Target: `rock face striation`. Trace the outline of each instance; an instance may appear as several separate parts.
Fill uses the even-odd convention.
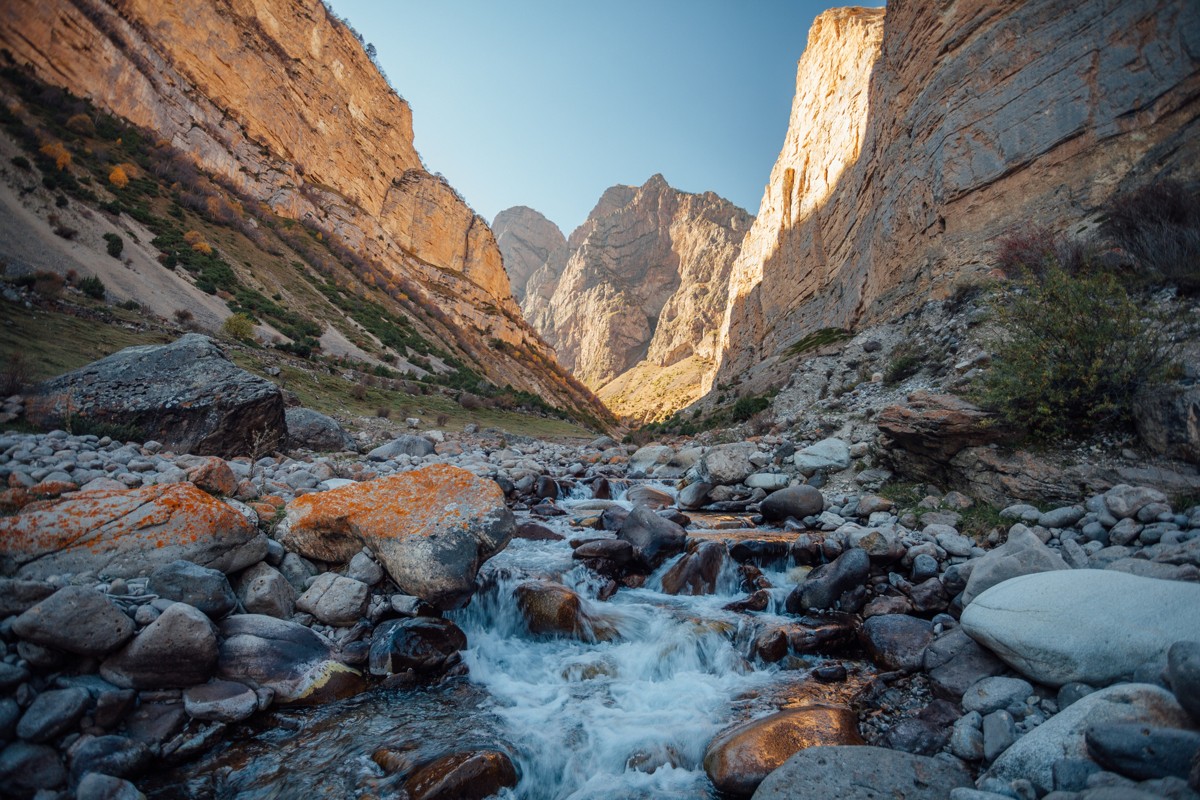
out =
[[[960,278],[985,271],[988,243],[1034,220],[1052,226],[1090,216],[1112,194],[1158,175],[1185,178],[1195,175],[1200,139],[1196,134],[1200,6],[1168,0],[1118,4],[1086,0],[1065,16],[1055,4],[1030,0],[999,5],[975,0],[949,4],[894,2],[885,9],[830,9],[815,20],[799,66],[789,129],[751,231],[734,266],[719,331],[718,368],[705,376],[705,390],[755,369],[765,375],[787,348],[812,331],[875,321],[911,309],[931,297],[945,297]]]
[[[533,305],[549,303],[568,258],[567,241],[558,226],[531,207],[518,206],[499,211],[492,224],[515,299],[524,306],[530,293],[537,295],[538,299]],[[535,273],[539,274],[537,280],[532,280]]]
[[[501,244],[514,281],[529,267],[530,257],[546,249],[547,257],[526,280],[522,308],[527,318],[557,352],[560,362],[600,395],[617,414],[639,420],[661,418],[699,398],[699,377],[714,364],[715,337],[730,271],[753,217],[714,193],[690,194],[671,188],[660,174],[638,187],[618,185],[607,189],[589,216],[567,241],[568,260],[560,267],[561,250],[550,246],[553,236],[545,235],[537,248],[529,244],[535,219],[523,209],[511,209],[496,217]]]
[[[595,400],[556,366],[546,346],[520,318],[492,231],[443,178],[426,171],[413,144],[411,109],[376,69],[351,30],[331,15],[320,0],[234,0],[224,3],[83,0],[17,1],[0,6],[0,47],[43,80],[63,87],[144,128],[194,158],[198,166],[282,216],[302,221],[398,278],[412,301],[428,312],[429,323],[444,342],[492,380],[597,412]]]

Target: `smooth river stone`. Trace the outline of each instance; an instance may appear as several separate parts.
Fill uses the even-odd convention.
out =
[[[1142,663],[1165,660],[1169,648],[1179,640],[1200,640],[1200,585],[1146,578],[1110,570],[1060,570],[1015,577],[980,594],[962,613],[962,629],[1032,681],[1056,687],[1073,681],[1102,686],[1130,677]]]

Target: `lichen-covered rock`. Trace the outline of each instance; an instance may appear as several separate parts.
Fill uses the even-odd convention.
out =
[[[39,578],[66,573],[91,572],[100,576],[131,577],[147,574],[160,566],[180,559],[231,574],[261,560],[266,555],[267,538],[229,505],[187,483],[155,485],[132,490],[81,492],[61,501],[49,501],[28,506],[18,515],[0,519],[0,573],[27,578]]]
[[[178,452],[230,457],[249,454],[258,446],[281,443],[286,435],[283,398],[279,387],[234,365],[211,339],[199,334],[187,334],[171,344],[131,347],[39,385],[26,396],[26,417],[33,423],[49,428],[61,426],[65,419],[135,427],[145,440],[156,440]]]
[[[329,562],[346,563],[365,546],[375,556],[403,592],[420,598],[441,610],[463,606],[474,591],[474,580],[480,565],[507,545],[515,528],[514,518],[505,505],[503,493],[496,483],[452,466],[440,464],[418,470],[328,491],[301,496],[289,504],[277,536],[288,548],[307,557]]]

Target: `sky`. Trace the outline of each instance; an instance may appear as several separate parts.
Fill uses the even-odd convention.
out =
[[[605,188],[617,183],[639,185],[658,172],[674,187],[689,192],[714,191],[755,215],[772,166],[784,140],[794,90],[796,61],[802,54],[813,17],[834,4],[807,0],[529,0],[332,0],[331,7],[376,47],[378,61],[394,87],[412,105],[416,146],[428,171],[442,173],[476,211],[490,222],[502,209],[523,204],[542,212],[568,234],[585,219]]]

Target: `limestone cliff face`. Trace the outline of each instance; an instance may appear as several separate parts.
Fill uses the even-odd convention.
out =
[[[584,224],[568,240],[570,256],[559,274],[546,264],[531,275],[523,305],[526,317],[556,350],[561,363],[601,395],[617,414],[638,419],[660,417],[698,397],[700,369],[669,392],[647,380],[617,382],[620,389],[606,394],[603,387],[636,367],[645,376],[683,362],[710,363],[714,355],[716,326],[723,307],[729,272],[752,218],[747,213],[714,194],[687,194],[671,188],[659,174],[640,187],[616,186],[606,191]]]
[[[558,227],[539,212],[529,207],[517,206],[499,212],[493,221],[492,228],[502,255],[514,298],[520,303],[524,302],[533,275],[540,271],[540,279],[532,284],[532,290],[543,295],[548,302],[553,293],[553,288],[547,295],[544,291],[545,286],[554,285],[566,264],[568,252],[566,239]]]
[[[900,313],[946,293],[965,275],[986,270],[994,240],[1032,221],[1058,226],[1091,215],[1120,185],[1155,175],[1194,176],[1200,168],[1200,4],[1171,0],[1125,3],[1085,0],[1066,12],[1052,0],[931,2],[894,0],[883,9],[834,9],[817,18],[797,70],[797,86],[788,135],[764,193],[759,215],[734,268],[719,334],[720,368],[705,378],[705,387],[735,379],[752,369],[769,373],[781,351],[810,331],[828,327],[847,327]]]
[[[200,166],[285,216],[301,220],[338,237],[353,250],[415,283],[418,299],[449,325],[446,344],[500,385],[507,383],[576,405],[590,402],[555,365],[551,353],[519,316],[492,232],[443,179],[427,172],[413,146],[411,109],[385,82],[350,31],[330,15],[318,0],[10,0],[0,5],[0,46],[46,81],[60,85],[152,131],[194,157]],[[492,339],[505,343],[499,355],[487,346]]]

